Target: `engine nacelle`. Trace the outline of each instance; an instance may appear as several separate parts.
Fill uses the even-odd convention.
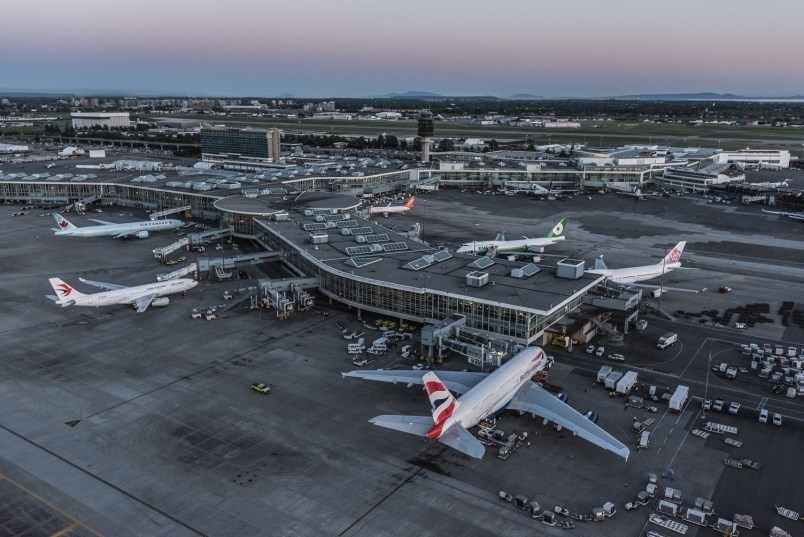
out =
[[[168,305],[169,303],[169,298],[167,297],[158,297],[160,298],[156,298],[151,302],[151,306],[158,307],[163,307]]]
[[[136,234],[137,238],[143,239],[149,237],[149,232],[146,230],[141,230],[143,231],[138,231]]]

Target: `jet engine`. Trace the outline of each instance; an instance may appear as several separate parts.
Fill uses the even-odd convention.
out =
[[[151,306],[158,307],[163,307],[168,305],[169,303],[169,298],[167,297],[158,297],[160,298],[156,298],[151,302]]]
[[[149,232],[145,230],[141,230],[143,231],[138,231],[136,234],[137,238],[143,239],[148,237],[149,236]]]

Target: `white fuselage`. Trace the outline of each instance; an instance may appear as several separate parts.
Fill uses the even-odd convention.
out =
[[[564,235],[563,236],[551,237],[513,240],[499,241],[477,241],[464,244],[457,249],[455,253],[484,253],[494,248],[498,253],[515,252],[527,252],[530,248],[548,246],[565,239]]]
[[[538,372],[547,368],[548,360],[543,350],[537,347],[532,347],[522,351],[508,362],[492,373],[458,399],[458,406],[450,418],[446,421],[442,430],[447,431],[453,424],[459,424],[465,428],[470,428],[507,405],[519,389],[525,384]]]
[[[381,214],[400,213],[404,213],[410,211],[410,207],[402,205],[404,206],[396,206],[376,207],[372,207],[368,210],[370,214]]]
[[[139,298],[151,295],[158,297],[189,291],[199,283],[190,279],[183,278],[156,283],[147,284],[96,293],[80,295],[76,297],[63,296],[61,302],[71,302],[75,306],[105,306],[121,304],[130,304]]]
[[[664,273],[669,273],[674,269],[680,267],[681,263],[664,263],[660,262],[659,264],[617,269],[591,269],[586,271],[587,273],[605,276],[610,280],[614,282],[625,283],[630,283],[639,282],[652,279],[660,276]]]
[[[61,229],[55,232],[55,235],[86,237],[113,236],[117,236],[123,234],[134,234],[144,231],[149,232],[154,231],[175,229],[179,228],[183,225],[182,221],[175,219],[167,219],[163,220],[145,221],[127,223],[113,224],[106,224],[68,229]]]

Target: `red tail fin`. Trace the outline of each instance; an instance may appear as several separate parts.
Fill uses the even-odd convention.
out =
[[[411,208],[413,208],[415,201],[416,197],[414,196],[412,196],[409,200],[404,206],[410,209]]]

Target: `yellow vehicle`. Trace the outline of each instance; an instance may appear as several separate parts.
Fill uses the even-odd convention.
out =
[[[270,391],[270,387],[263,383],[254,383],[251,385],[251,389],[260,393],[264,394],[268,394]]]

